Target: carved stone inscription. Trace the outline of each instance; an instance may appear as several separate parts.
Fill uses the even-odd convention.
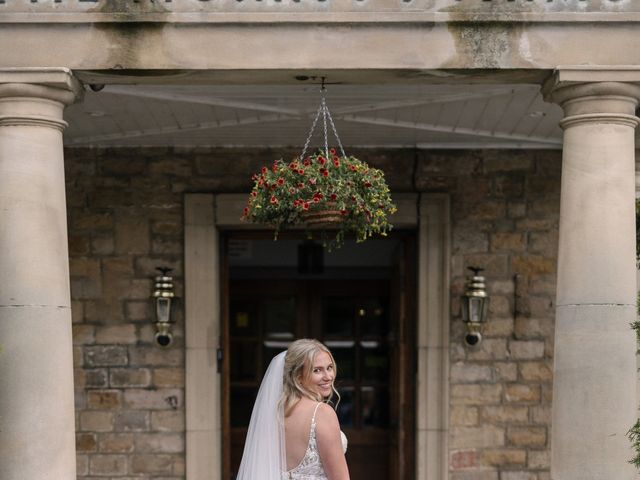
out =
[[[92,13],[137,15],[167,13],[279,12],[287,13],[310,12],[366,12],[417,12],[451,14],[535,13],[540,14],[555,12],[580,13],[589,12],[640,12],[640,1],[636,0],[0,0],[0,13]]]

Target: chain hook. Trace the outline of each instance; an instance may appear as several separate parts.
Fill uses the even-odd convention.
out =
[[[326,78],[324,75],[321,79],[321,85],[320,92],[321,96],[320,100],[320,104],[313,121],[300,157],[301,161],[304,157],[310,144],[312,137],[319,119],[322,117],[324,140],[324,145],[319,146],[321,151],[324,146],[324,153],[327,159],[329,159],[330,155],[328,139],[328,126],[331,127],[341,153],[344,158],[346,155],[341,141],[339,137],[329,109],[326,103]]]

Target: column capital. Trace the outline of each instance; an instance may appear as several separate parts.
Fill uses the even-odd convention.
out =
[[[67,125],[62,116],[62,112],[65,106],[81,99],[83,92],[82,85],[68,68],[8,68],[0,70],[0,126],[43,126],[63,130]]]
[[[70,69],[66,68],[1,68],[0,73],[0,98],[15,97],[38,97],[60,102],[66,106],[82,99],[83,91],[81,82],[75,77]]]
[[[635,127],[639,125],[640,121],[636,115],[636,110],[640,101],[640,68],[636,67],[601,68],[597,67],[559,67],[545,83],[542,89],[543,95],[546,101],[559,104],[565,112],[565,117],[560,123],[561,128],[567,128],[578,124],[595,122],[600,123],[612,123]]]

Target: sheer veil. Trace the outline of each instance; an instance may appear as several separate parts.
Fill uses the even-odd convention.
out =
[[[284,427],[284,416],[282,407],[279,403],[283,390],[283,378],[286,351],[280,353],[272,359],[263,379],[255,402],[250,421],[242,459],[236,480],[281,480],[283,473],[286,469]]]

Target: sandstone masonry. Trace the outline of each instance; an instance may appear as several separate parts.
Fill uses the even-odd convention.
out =
[[[139,149],[68,149],[65,153],[74,335],[78,479],[153,478],[171,480],[185,479],[183,311],[178,310],[174,346],[162,351],[153,344],[152,279],[157,266],[173,267],[178,296],[183,296],[183,193],[188,192],[248,192],[250,173],[284,154],[272,150],[143,148]],[[450,470],[452,480],[548,480],[556,255],[561,153],[554,151],[373,151],[351,152],[384,169],[393,192],[447,192],[452,201],[451,314]],[[467,349],[460,343],[464,328],[460,318],[459,297],[464,288],[465,268],[471,265],[484,266],[492,302],[484,340],[478,349]]]

